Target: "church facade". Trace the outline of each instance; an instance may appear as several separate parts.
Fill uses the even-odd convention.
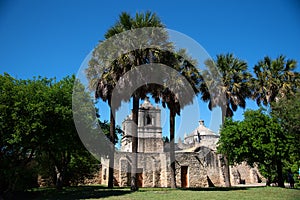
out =
[[[217,154],[216,149],[219,135],[204,126],[204,121],[200,120],[199,125],[194,131],[189,134],[185,134],[183,140],[179,139],[175,146],[176,185],[183,188],[188,187],[201,187],[224,186],[224,163],[221,155]],[[154,107],[150,102],[148,98],[140,105],[139,112],[138,135],[138,162],[137,171],[138,185],[141,187],[170,187],[171,180],[169,143],[164,143],[162,136],[161,117],[161,111],[159,107]],[[123,132],[120,151],[117,151],[114,156],[114,186],[130,186],[131,174],[132,139],[131,130],[133,123],[131,116],[128,116],[122,123]],[[256,168],[251,168],[245,164],[230,167],[231,181],[232,185],[243,183],[255,183],[263,179]],[[102,158],[101,162],[102,166],[100,175],[101,177],[101,184],[108,185],[108,168],[109,158]]]

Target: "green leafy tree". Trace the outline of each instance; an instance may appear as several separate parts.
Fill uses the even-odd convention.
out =
[[[60,190],[63,186],[67,186],[72,182],[77,182],[73,178],[77,176],[83,179],[85,174],[91,174],[95,169],[97,162],[95,158],[85,149],[79,137],[73,120],[72,103],[72,94],[75,78],[74,76],[70,77],[67,77],[57,82],[52,83],[46,94],[45,102],[48,108],[44,111],[47,118],[45,124],[46,128],[44,129],[40,144],[41,151],[46,155],[51,164],[52,170],[54,170],[56,176],[54,179],[56,183],[56,187]],[[75,171],[79,172],[82,169],[82,174],[76,174]],[[84,168],[78,166],[86,166],[85,171]],[[88,165],[87,160],[90,160],[90,164]]]
[[[34,176],[32,180],[36,179],[33,167],[34,166],[33,159],[35,154],[38,149],[40,132],[44,131],[46,127],[43,120],[46,118],[44,111],[47,106],[43,100],[43,92],[51,82],[46,79],[22,80],[18,80],[5,73],[4,75],[0,75],[0,91],[1,95],[0,102],[0,171],[0,192],[5,194],[4,195],[33,186],[28,176]]]
[[[19,190],[23,190],[29,187],[37,186],[30,183],[36,183],[37,178],[37,174],[52,177],[53,176],[58,188],[68,184],[77,182],[92,174],[96,168],[98,163],[83,146],[78,136],[74,125],[72,111],[72,93],[74,77],[69,77],[57,82],[53,79],[42,78],[38,77],[31,80],[19,80],[12,77],[7,74],[0,75],[0,89],[1,93],[0,106],[0,170],[0,185],[1,193],[7,194]]]
[[[273,107],[277,107],[282,105],[282,100],[280,104],[278,104],[282,98],[284,101],[294,95],[299,90],[300,82],[300,74],[297,72],[295,72],[297,65],[296,60],[290,59],[286,59],[286,56],[281,55],[274,60],[267,56],[263,60],[259,61],[257,65],[254,66],[254,72],[256,76],[252,80],[253,99],[255,99],[258,105],[262,104],[269,107],[272,111]]]
[[[102,121],[98,120],[98,124],[99,122],[100,127],[105,135],[106,135],[109,140],[110,140],[111,136],[110,138],[110,129],[111,125],[110,124],[107,120]],[[119,141],[118,136],[123,132],[120,126],[117,125],[115,128],[114,143],[115,144]]]
[[[276,179],[279,186],[284,187],[283,176],[282,172],[283,168],[283,164],[288,155],[287,149],[288,141],[285,133],[279,123],[267,114],[265,114],[261,109],[256,111],[248,110],[244,114],[244,121],[232,121],[232,119],[227,119],[224,125],[221,129],[218,150],[219,152],[227,155],[228,159],[231,164],[238,163],[245,161],[252,166],[254,163],[258,164],[260,171],[267,179],[267,185],[269,185],[271,180]]]
[[[283,128],[287,141],[286,147],[288,151],[286,172],[291,169],[297,175],[297,171],[300,167],[300,151],[299,147],[300,141],[300,121],[299,123],[300,115],[300,93],[298,92],[294,95],[290,95],[286,97],[281,99],[276,103],[272,103],[272,110],[271,115],[280,123]]]

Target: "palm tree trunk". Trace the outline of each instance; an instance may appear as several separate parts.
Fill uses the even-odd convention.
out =
[[[113,188],[114,184],[114,159],[115,145],[114,147],[115,141],[115,123],[114,112],[111,107],[110,112],[110,134],[111,150],[111,154],[109,158],[109,169],[108,184],[108,188]]]
[[[174,142],[175,128],[175,114],[173,110],[171,108],[170,111],[170,159],[171,165],[170,163],[171,180],[171,188],[176,188],[176,176],[175,159],[175,151],[174,146],[175,140]]]
[[[131,191],[136,191],[138,190],[137,177],[137,161],[138,143],[138,136],[137,132],[138,120],[139,99],[140,98],[136,95],[133,95],[133,104],[132,115],[132,119],[134,123],[132,125],[132,158],[131,177]]]
[[[223,167],[224,173],[224,177],[225,187],[231,187],[230,176],[229,163],[227,155],[223,155],[223,160],[224,164]],[[225,122],[226,114],[227,107],[226,106],[222,106],[222,124],[226,123]]]

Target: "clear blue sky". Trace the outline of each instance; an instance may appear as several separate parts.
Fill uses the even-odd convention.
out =
[[[113,25],[122,11],[126,11],[132,14],[149,10],[157,13],[167,28],[182,32],[195,40],[203,46],[213,58],[218,54],[230,52],[248,62],[250,68],[266,55],[274,58],[281,54],[300,61],[300,3],[296,0],[246,0],[242,1],[226,0],[189,1],[127,0],[114,0],[108,1],[88,0],[0,0],[0,74],[6,72],[17,78],[31,78],[35,76],[57,77],[59,79],[68,75],[76,74],[82,62],[87,55],[97,44],[99,40],[103,40],[106,30]],[[191,116],[191,127],[197,127],[198,116]],[[243,110],[239,110],[235,115],[240,118]],[[206,116],[202,117],[209,123],[210,117]],[[247,107],[253,107],[254,103],[249,102]]]

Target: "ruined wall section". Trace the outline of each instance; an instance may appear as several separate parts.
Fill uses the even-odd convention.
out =
[[[221,185],[219,176],[220,172],[219,162],[218,157],[213,151],[209,153],[204,156],[198,155],[200,154],[196,152],[190,153],[192,152],[183,152],[181,153],[176,153],[176,183],[178,187],[182,187],[182,167],[187,166],[188,168],[187,178],[188,180],[188,185],[185,187],[200,187],[219,186]]]

